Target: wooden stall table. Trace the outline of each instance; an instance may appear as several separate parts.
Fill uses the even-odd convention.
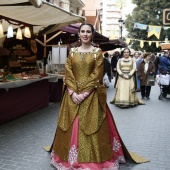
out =
[[[62,92],[63,83],[63,79],[64,75],[56,74],[48,74],[50,75],[54,75],[56,76],[58,80],[56,81],[52,81],[54,82],[50,81],[49,84],[49,101],[52,102],[61,102]]]
[[[35,79],[25,80],[19,80],[11,82],[0,82],[0,124],[7,122],[21,116],[22,115],[30,113],[38,110],[49,105],[49,81],[51,80],[54,82],[57,77],[55,76],[47,76],[47,77]]]

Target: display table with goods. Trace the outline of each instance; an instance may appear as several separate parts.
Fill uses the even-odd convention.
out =
[[[41,108],[48,106],[49,102],[49,83],[53,82],[53,83],[58,81],[58,79],[57,75],[49,75],[45,76],[37,75],[29,75],[15,74],[11,74],[6,76],[6,79],[2,78],[2,76],[1,75],[0,88],[0,124],[3,123],[7,122],[21,116],[22,115],[30,113],[35,111]]]
[[[58,80],[58,81],[49,82],[49,101],[52,102],[60,102],[61,100],[62,94],[63,80],[64,74],[60,74],[56,73],[57,74],[48,74],[50,75],[57,76]]]

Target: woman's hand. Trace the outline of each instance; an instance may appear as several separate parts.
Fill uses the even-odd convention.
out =
[[[78,97],[80,102],[82,102],[85,98],[83,94],[79,94]]]
[[[77,104],[76,93],[74,91],[73,94],[71,96],[72,99],[75,104]]]
[[[129,76],[125,74],[124,73],[123,78],[128,79],[129,79]]]
[[[75,104],[79,104],[83,101],[85,97],[84,98],[83,94],[78,94],[74,92],[72,95],[72,99]]]

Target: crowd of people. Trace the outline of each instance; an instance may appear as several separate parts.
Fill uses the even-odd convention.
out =
[[[119,169],[119,163],[126,163],[126,159],[130,159],[136,163],[148,162],[149,160],[129,151],[125,146],[116,127],[112,113],[109,108],[106,101],[106,87],[108,88],[107,82],[111,82],[114,77],[115,81],[115,95],[110,103],[114,104],[121,108],[133,107],[140,104],[142,105],[145,103],[137,97],[137,92],[141,92],[141,98],[149,100],[150,98],[151,88],[154,84],[156,74],[168,74],[170,71],[170,63],[169,52],[166,50],[162,56],[158,56],[154,54],[135,52],[133,56],[129,48],[124,48],[121,53],[121,54],[116,50],[112,57],[106,52],[104,55],[100,48],[95,47],[92,45],[92,41],[94,33],[94,27],[90,24],[84,23],[80,26],[78,34],[82,44],[79,47],[71,48],[65,66],[65,75],[62,100],[59,112],[57,128],[51,148],[51,165],[57,169],[92,170]]]
[[[133,106],[139,104],[144,104],[143,102],[135,97],[136,98],[132,100],[132,93],[134,97],[135,95],[136,97],[136,92],[141,92],[141,98],[144,99],[148,99],[149,101],[150,97],[151,88],[155,83],[156,75],[163,74],[169,74],[170,72],[170,55],[168,51],[164,51],[161,53],[145,53],[137,51],[132,55],[131,53],[130,55],[130,49],[126,48],[122,51],[121,56],[119,51],[116,51],[111,55],[106,58],[110,58],[110,60],[108,60],[108,67],[111,69],[106,69],[108,75],[111,75],[111,79],[115,78],[115,86],[116,90],[114,98],[110,103],[116,104],[117,106],[124,107],[128,107]],[[134,80],[133,81],[130,88],[129,84],[130,80]],[[132,61],[136,64],[137,65],[132,65]],[[131,61],[131,66],[127,67],[128,66]],[[107,51],[104,55],[108,55]],[[125,59],[129,61],[125,62]],[[111,73],[108,74],[108,73],[111,70]],[[127,77],[125,76],[128,75]]]

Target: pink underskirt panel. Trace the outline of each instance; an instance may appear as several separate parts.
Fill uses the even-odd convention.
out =
[[[118,134],[117,130],[113,121],[110,110],[109,109],[107,105],[106,112],[107,118],[109,126],[111,139],[113,151],[114,152],[113,157],[113,158],[107,161],[99,163],[78,163],[77,159],[78,157],[78,115],[75,119],[73,125],[70,150],[69,153],[68,162],[62,161],[58,156],[54,154],[54,152],[51,153],[52,158],[51,165],[55,167],[58,170],[118,170],[119,168],[119,163],[125,163],[125,160],[122,148]]]

